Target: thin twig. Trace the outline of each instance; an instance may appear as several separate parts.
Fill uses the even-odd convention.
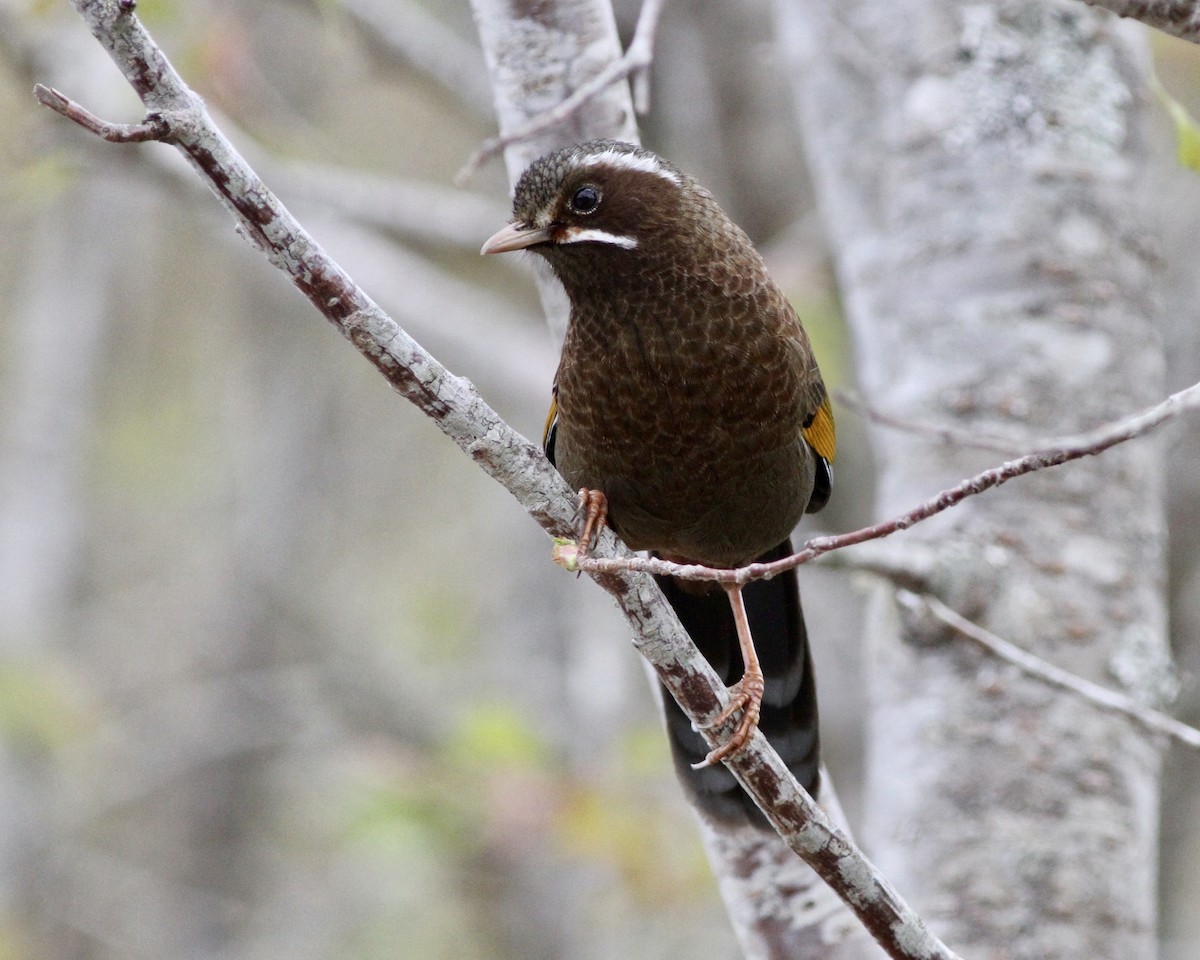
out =
[[[121,124],[104,121],[58,91],[39,83],[34,86],[34,95],[39,102],[107,141],[114,143],[129,143],[166,140],[169,136],[170,126],[160,114],[148,114],[144,122],[137,124]]]
[[[679,564],[655,558],[634,557],[612,558],[587,557],[579,558],[568,549],[560,550],[562,565],[592,574],[631,571],[674,576],[682,579],[744,584],[757,579],[768,579],[831,551],[888,536],[938,514],[968,498],[1023,475],[1103,452],[1111,447],[1146,433],[1186,411],[1200,407],[1200,382],[1141,412],[1074,437],[1061,439],[1058,447],[1034,452],[985,471],[937,494],[905,513],[886,521],[846,533],[809,539],[795,554],[769,563],[756,563],[736,569],[719,569],[693,564]]]
[[[1200,749],[1200,731],[1163,713],[1141,705],[1129,697],[1074,674],[1044,660],[965,618],[935,597],[900,589],[896,599],[911,610],[926,609],[938,619],[964,636],[974,641],[996,656],[1016,666],[1028,674],[1058,687],[1069,690],[1096,704],[1125,714],[1152,730],[1165,734],[1192,748]]]
[[[611,85],[627,78],[632,80],[636,112],[645,113],[649,108],[649,70],[653,61],[653,46],[661,11],[667,0],[644,0],[633,37],[624,55],[604,68],[595,76],[553,107],[533,117],[514,131],[486,139],[455,176],[455,184],[463,186],[483,164],[513,144],[529,139],[570,118],[583,106]]]

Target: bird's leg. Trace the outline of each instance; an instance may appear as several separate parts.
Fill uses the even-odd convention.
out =
[[[588,554],[593,538],[601,532],[607,524],[608,504],[607,499],[602,491],[585,487],[580,489],[578,496],[578,508],[584,517],[583,531],[577,543],[578,556],[584,557]]]
[[[758,723],[765,686],[764,678],[753,642],[740,586],[728,584],[725,588],[732,608],[744,667],[743,678],[727,690],[731,700],[710,726],[715,726],[727,720],[740,709],[742,714],[737,726],[726,743],[708,753],[704,760],[693,766],[698,769],[720,762],[742,750],[753,735]]]

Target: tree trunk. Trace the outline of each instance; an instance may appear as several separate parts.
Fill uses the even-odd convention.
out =
[[[871,405],[896,417],[1012,437],[1015,451],[1033,449],[1035,438],[1072,433],[1134,411],[1162,396],[1163,353],[1155,323],[1155,269],[1138,194],[1147,172],[1143,42],[1109,16],[1074,4],[1014,2],[967,5],[931,0],[896,6],[869,1],[779,0],[783,39],[788,44],[812,168],[856,341],[862,385]],[[1155,953],[1155,882],[1159,746],[1132,723],[1011,671],[927,625],[902,616],[885,588],[877,591],[868,630],[873,672],[867,841],[873,857],[941,937],[971,960],[1061,957],[1147,959]],[[1152,702],[1170,677],[1163,594],[1163,467],[1159,440],[1145,439],[972,499],[892,541],[899,558],[920,556],[933,572],[930,588],[965,615],[1062,666]],[[879,517],[891,516],[1000,458],[899,431],[877,431]]]

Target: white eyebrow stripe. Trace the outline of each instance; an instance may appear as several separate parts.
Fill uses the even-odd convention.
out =
[[[609,148],[599,153],[587,156],[584,161],[585,167],[602,163],[626,169],[635,170],[658,176],[677,185],[681,183],[680,177],[673,171],[664,166],[656,156],[623,152]]]
[[[562,244],[584,242],[598,242],[616,246],[626,249],[633,249],[637,247],[639,241],[634,237],[614,234],[600,229],[591,228],[569,227],[561,232],[555,241]]]

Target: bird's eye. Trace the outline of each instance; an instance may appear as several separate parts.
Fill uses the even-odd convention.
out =
[[[570,199],[570,206],[573,212],[580,214],[590,214],[598,207],[600,200],[600,192],[597,187],[590,185],[585,185],[576,190]]]

